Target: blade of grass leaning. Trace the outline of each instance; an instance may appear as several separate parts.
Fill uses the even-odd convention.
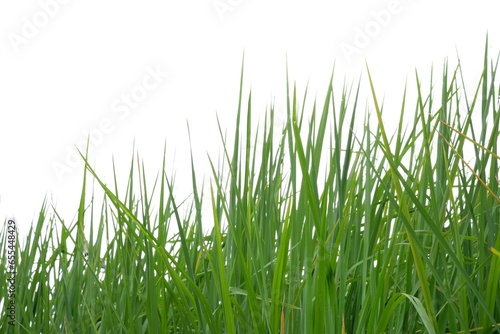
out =
[[[417,251],[412,237],[408,233],[408,239],[412,252],[415,265],[420,282],[420,286],[423,294],[427,314],[431,321],[426,328],[430,333],[435,333],[438,329],[438,325],[436,320],[436,316],[428,285],[426,284],[427,280],[425,273],[425,268],[421,256]],[[378,103],[368,65],[366,65],[371,91],[375,109],[382,137],[385,150],[384,153],[389,163],[393,162],[393,157],[390,152],[391,152],[389,142],[386,135],[381,113]],[[399,205],[401,206],[401,210],[407,221],[410,222],[411,220],[410,214],[405,200],[400,182],[396,172],[394,164],[391,164],[390,171],[395,189],[396,189]]]
[[[170,261],[176,263],[175,259],[170,256],[158,243],[156,237],[149,231],[142,224],[135,216],[115,195],[103,182],[88,163],[88,161],[82,156],[86,164],[86,168],[94,177],[98,182],[106,194],[117,208],[131,221],[130,226],[138,228],[143,233],[146,238],[162,256],[164,262],[167,266],[169,275],[175,283],[176,287],[185,293],[187,298],[197,306],[203,298],[201,292],[192,279],[192,275],[178,266],[174,267],[170,265]],[[186,311],[186,315],[191,316],[191,312],[188,311],[189,307],[186,300],[181,300],[183,303]],[[187,287],[178,274],[181,274],[189,285]],[[205,310],[206,315],[208,311],[208,305],[203,305]],[[200,305],[199,314],[201,319],[203,317]],[[195,323],[194,318],[191,320],[193,324]],[[172,188],[169,183],[170,192]]]
[[[403,178],[399,177],[399,181],[402,184],[406,191],[406,195],[408,195],[417,208],[420,214],[428,224],[428,225],[432,230],[433,234],[436,239],[445,250],[456,267],[471,290],[471,291],[475,296],[479,304],[484,309],[485,313],[489,320],[495,323],[494,318],[488,308],[484,297],[480,294],[478,289],[471,280],[464,269],[462,264],[458,258],[443,237],[441,233],[432,222],[432,218],[428,214],[426,208],[422,206],[419,200],[415,196],[410,187]],[[435,277],[439,277],[440,275],[430,262],[427,267],[433,272]],[[399,173],[395,165],[391,169],[398,177]],[[421,248],[418,243],[414,235],[415,247]],[[413,230],[407,229],[407,233],[415,235]],[[424,257],[424,261],[428,262],[427,258]],[[388,163],[392,163],[390,159]],[[451,296],[447,297],[451,299]]]

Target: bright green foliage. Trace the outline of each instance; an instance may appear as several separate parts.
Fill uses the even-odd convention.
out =
[[[489,333],[500,333],[500,225],[498,151],[500,111],[495,77],[498,61],[491,61],[485,53],[483,71],[472,96],[466,95],[460,66],[451,72],[445,64],[438,93],[429,87],[426,94],[420,78],[416,73],[416,100],[410,102],[405,88],[396,134],[388,136],[383,118],[395,118],[394,110],[384,112],[375,90],[377,79],[367,70],[372,96],[367,109],[375,112],[379,123],[371,125],[359,111],[359,86],[337,92],[333,90],[333,75],[321,108],[314,102],[312,112],[305,113],[307,91],[300,104],[296,88],[287,86],[287,121],[283,129],[275,129],[273,106],[266,116],[263,133],[253,134],[251,95],[243,102],[243,67],[234,141],[229,145],[219,125],[224,157],[218,164],[208,158],[213,172],[207,196],[198,183],[195,162],[191,157],[192,203],[179,202],[174,193],[172,181],[165,172],[165,162],[151,192],[142,164],[133,158],[125,190],[105,183],[87,163],[76,223],[68,224],[56,214],[48,216],[45,202],[24,246],[18,249],[17,302],[17,324],[15,331],[2,317],[0,333]],[[87,188],[90,176],[106,194],[100,205]],[[2,268],[5,268],[5,230],[1,231]],[[363,116],[366,124],[361,134],[352,130]],[[409,110],[414,110],[409,128],[403,121]],[[6,289],[0,290],[0,304],[6,305]],[[210,217],[201,215],[204,204],[212,209]],[[210,233],[206,233],[206,222],[214,223]],[[6,282],[5,270],[0,270],[0,281]]]

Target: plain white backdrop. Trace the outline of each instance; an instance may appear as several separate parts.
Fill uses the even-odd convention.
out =
[[[336,84],[357,82],[361,75],[364,92],[367,88],[365,60],[369,66],[380,98],[385,98],[387,106],[399,106],[406,80],[413,83],[415,69],[424,76],[429,75],[432,63],[438,81],[446,57],[452,65],[457,63],[457,50],[471,89],[477,84],[481,69],[487,32],[490,40],[489,53],[496,58],[500,45],[499,2],[495,1],[428,1],[424,0],[344,1],[267,1],[245,0],[163,1],[105,1],[51,0],[23,1],[5,0],[0,5],[0,221],[14,217],[22,234],[26,233],[46,197],[69,223],[74,219],[81,191],[83,164],[74,147],[81,147],[91,133],[90,160],[104,180],[111,182],[113,157],[124,190],[134,144],[152,180],[160,169],[165,142],[167,148],[168,170],[176,171],[178,192],[189,194],[189,145],[187,127],[189,121],[193,150],[200,179],[209,177],[208,153],[216,159],[221,149],[216,114],[230,136],[234,128],[242,58],[245,53],[244,99],[252,89],[254,113],[262,116],[272,103],[277,107],[277,120],[283,119],[285,104],[285,74],[287,58],[290,80],[296,82],[300,96],[309,82],[309,98],[321,103],[334,66]],[[388,123],[399,121],[391,118],[390,107],[384,111]],[[369,96],[364,94],[360,101],[364,104]]]

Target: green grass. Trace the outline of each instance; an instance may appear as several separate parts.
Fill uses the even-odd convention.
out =
[[[221,161],[208,160],[213,171],[209,186],[200,185],[193,156],[191,160],[192,194],[189,201],[180,201],[174,194],[173,178],[166,176],[165,161],[153,183],[146,176],[144,163],[133,157],[128,180],[102,180],[87,162],[76,223],[67,224],[45,201],[25,243],[18,243],[16,290],[16,327],[8,326],[3,315],[0,333],[453,333],[500,333],[500,261],[498,152],[500,111],[495,81],[498,59],[490,59],[485,50],[483,71],[468,96],[460,65],[452,70],[445,64],[435,92],[433,76],[428,88],[416,72],[414,99],[405,90],[397,116],[394,110],[383,111],[368,65],[368,81],[335,92],[332,77],[323,103],[314,101],[311,110],[306,110],[307,89],[301,100],[295,87],[287,86],[287,121],[282,130],[274,127],[274,107],[266,115],[262,133],[255,133],[250,95],[244,100],[242,68],[236,124],[231,143],[219,125],[223,151]],[[361,85],[372,89],[368,107],[359,107]],[[6,230],[0,231],[1,267],[6,268]],[[401,119],[394,134],[386,132],[385,118]],[[0,305],[7,305],[7,290],[1,288]],[[359,133],[351,130],[360,122],[365,125]],[[0,270],[0,281],[6,282],[6,271]],[[372,113],[378,124],[367,122]],[[98,189],[104,191],[102,199],[96,195]],[[209,206],[210,217],[201,208]],[[213,223],[211,230],[206,231],[207,222]]]

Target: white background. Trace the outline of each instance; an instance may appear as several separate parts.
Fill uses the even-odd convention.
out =
[[[15,216],[21,233],[25,233],[36,216],[46,196],[68,222],[73,222],[81,190],[83,163],[71,166],[74,146],[86,140],[88,131],[97,135],[89,159],[104,179],[112,183],[111,162],[114,157],[123,191],[134,145],[152,180],[160,169],[164,142],[167,146],[168,171],[177,172],[177,191],[189,193],[190,185],[186,180],[189,165],[187,121],[191,127],[192,143],[200,179],[209,177],[207,152],[216,160],[221,149],[216,114],[230,137],[236,112],[242,56],[245,52],[244,101],[252,89],[254,113],[261,115],[274,102],[279,123],[285,109],[285,71],[287,57],[291,82],[296,81],[300,97],[309,81],[309,99],[317,98],[320,106],[335,63],[334,81],[341,87],[344,82],[356,82],[361,75],[363,88],[367,88],[365,60],[369,66],[379,95],[399,107],[405,81],[414,82],[414,70],[427,77],[433,63],[437,82],[445,59],[456,65],[458,52],[473,90],[480,75],[487,31],[490,39],[489,53],[496,58],[500,46],[499,1],[427,1],[423,0],[377,1],[259,1],[255,0],[153,1],[98,1],[58,0],[22,1],[7,0],[0,3],[0,221]],[[154,89],[143,91],[148,95],[125,115],[121,100],[125,94],[139,94],[144,80],[154,86],[147,74],[153,70],[168,73]],[[396,121],[389,114],[399,115],[399,109],[385,109],[387,122]],[[55,172],[54,165],[67,167],[63,174]],[[368,96],[361,97],[363,111]],[[347,47],[357,53],[345,53]]]

